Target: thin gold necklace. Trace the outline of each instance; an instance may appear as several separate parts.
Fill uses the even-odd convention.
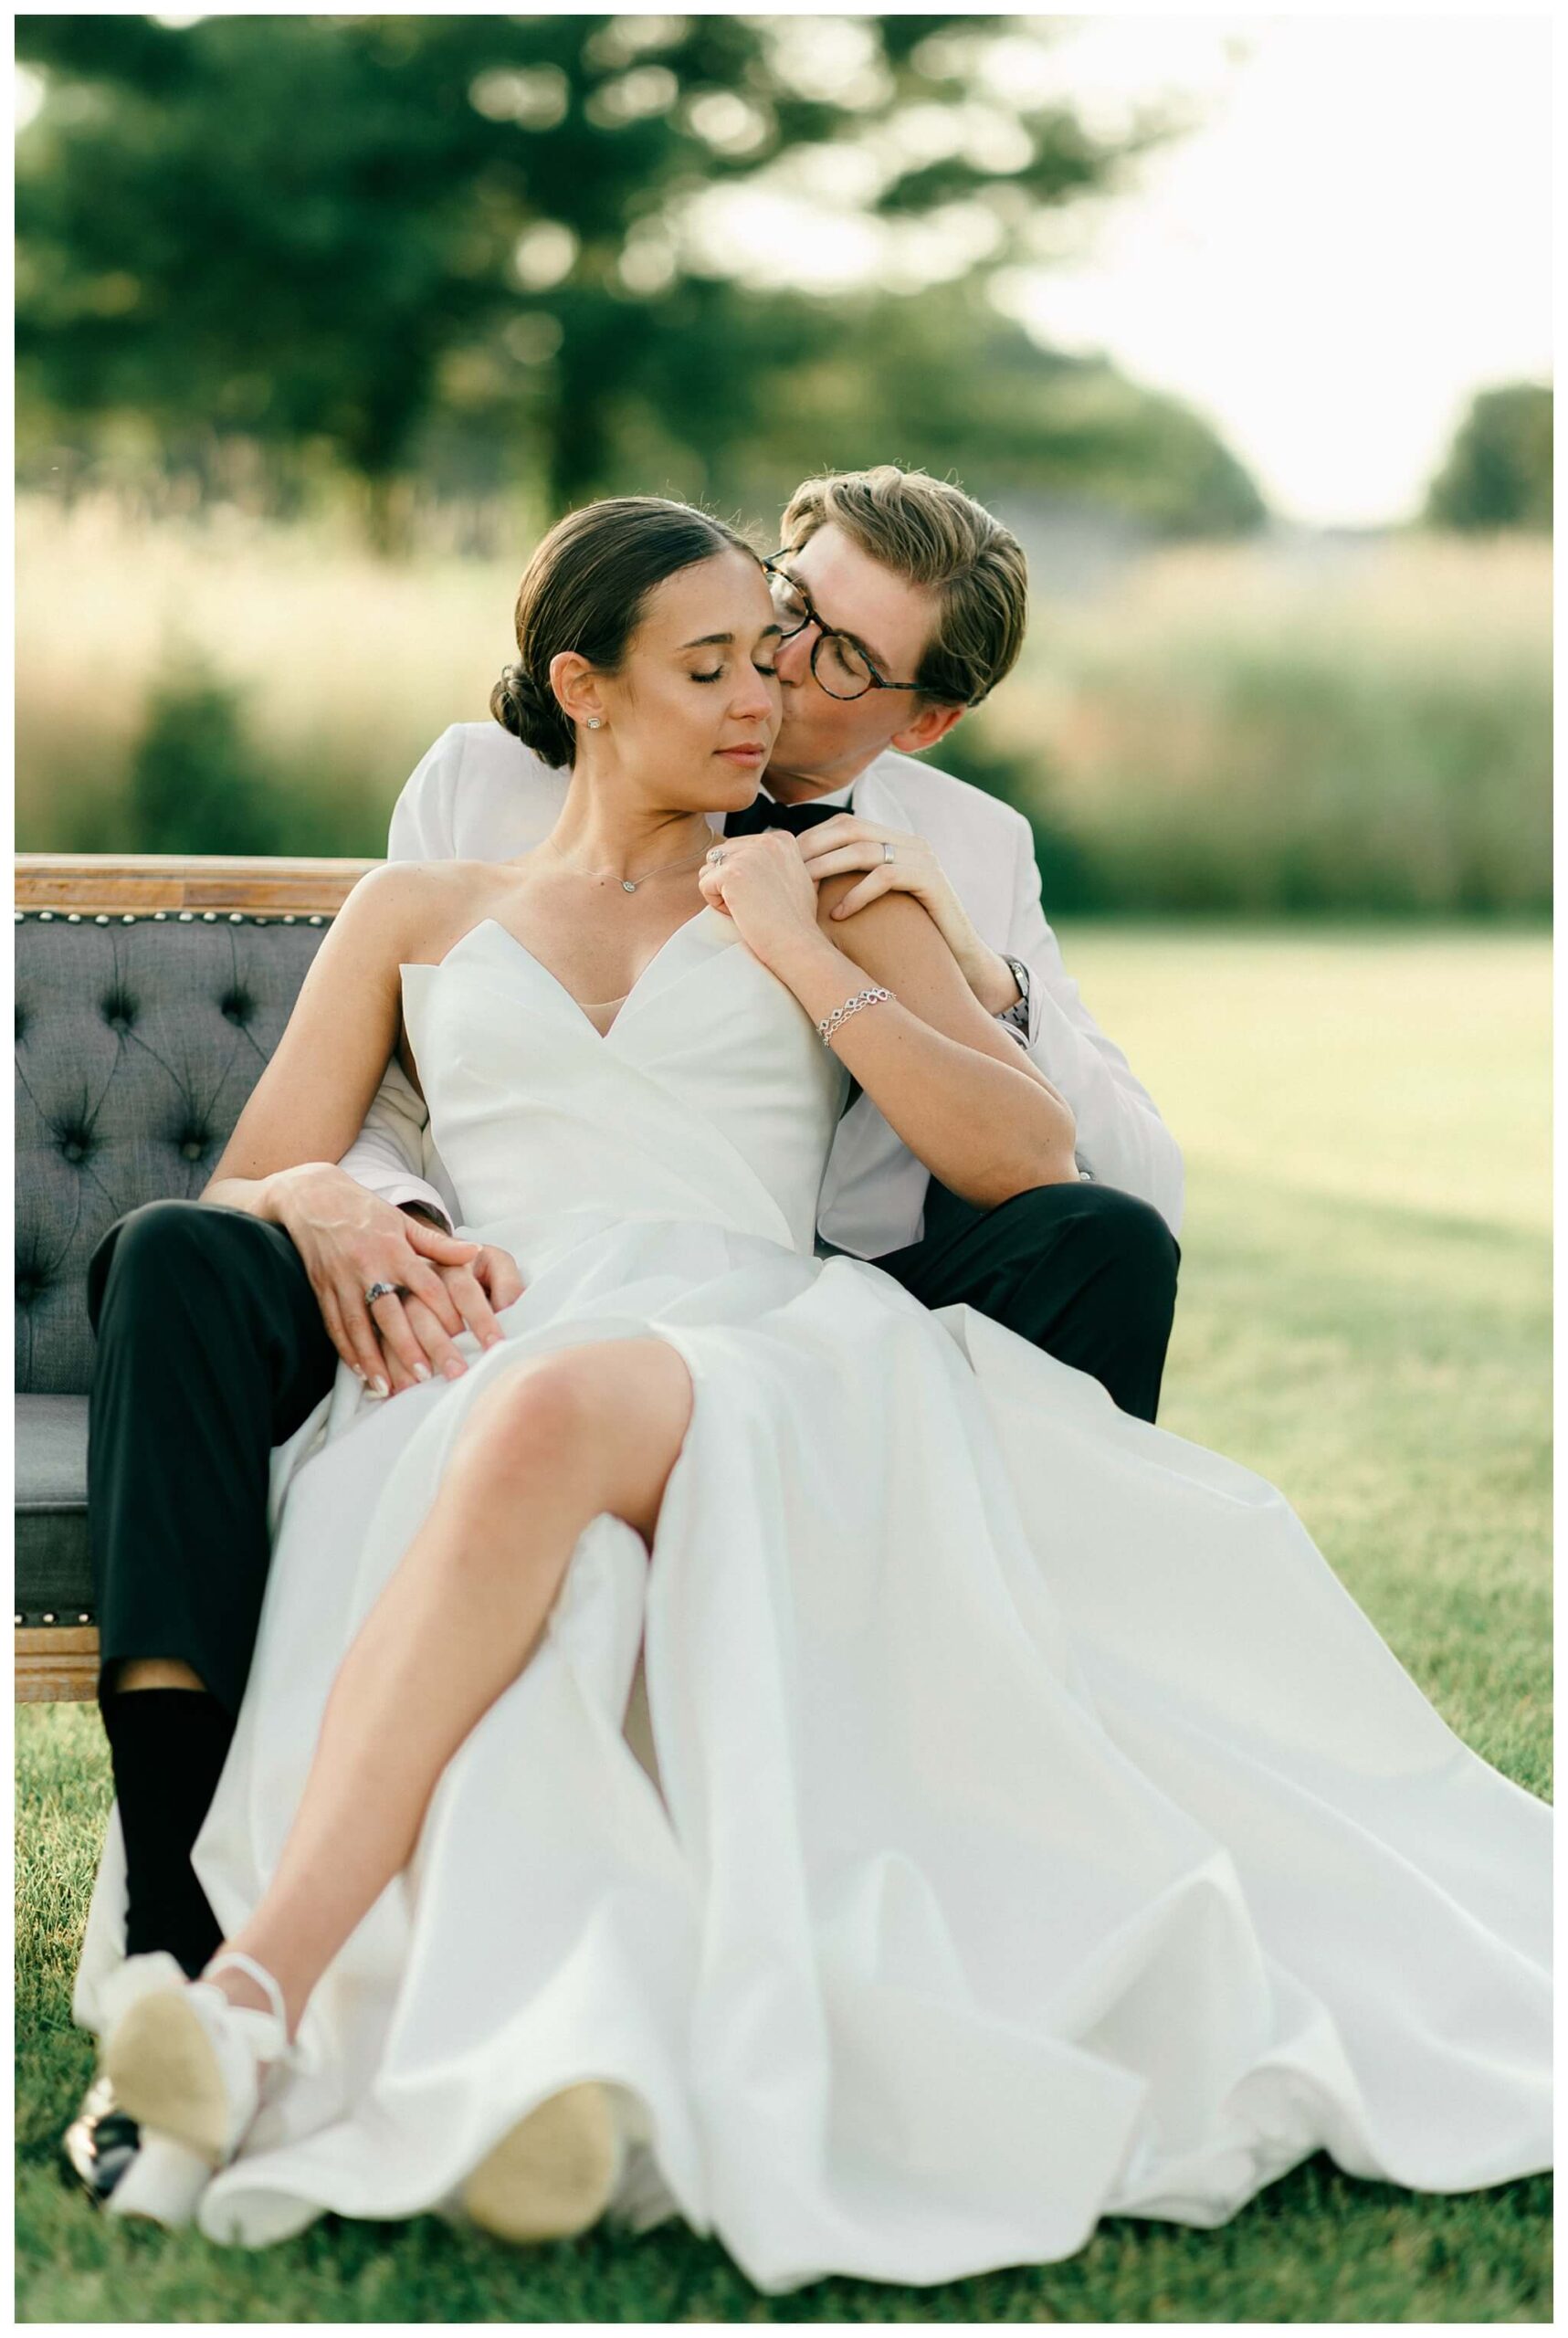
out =
[[[681,869],[693,867],[704,858],[709,847],[704,848],[688,859],[671,864],[659,864],[642,873],[635,879],[617,876],[612,869],[586,869],[581,868],[555,844],[552,837],[546,837],[545,842],[567,866],[578,873],[595,878],[615,878],[626,893],[635,893],[642,884],[656,875],[677,872]]]

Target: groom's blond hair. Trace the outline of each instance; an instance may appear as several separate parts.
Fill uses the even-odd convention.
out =
[[[825,524],[837,524],[869,557],[936,596],[939,616],[914,677],[929,701],[946,704],[977,704],[1009,671],[1019,654],[1027,621],[1027,573],[1024,553],[1016,537],[963,489],[923,473],[888,464],[859,471],[825,475],[798,487],[783,518],[783,542],[796,552]]]

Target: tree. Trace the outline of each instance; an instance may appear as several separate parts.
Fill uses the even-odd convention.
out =
[[[46,101],[18,142],[16,355],[23,395],[66,416],[144,416],[166,446],[230,432],[280,448],[324,448],[371,486],[384,517],[433,416],[458,414],[527,442],[555,506],[603,486],[629,430],[699,437],[719,469],[775,402],[779,372],[799,371],[807,303],[742,291],[724,262],[693,247],[690,205],[715,184],[758,183],[781,162],[805,156],[823,178],[853,166],[868,216],[902,224],[979,223],[982,277],[1016,255],[1037,212],[1107,187],[1170,126],[1148,120],[1120,140],[1095,136],[1061,103],[1009,98],[984,76],[986,48],[1009,25],[1001,17],[206,16],[177,27],[139,16],[41,15],[16,18],[17,57],[44,77]]]
[[[1552,390],[1545,385],[1519,383],[1477,394],[1458,432],[1452,448],[1429,492],[1426,516],[1430,524],[1463,531],[1529,530],[1550,532],[1552,525]]]
[[[817,302],[797,326],[793,356],[778,355],[768,374],[773,413],[766,448],[772,471],[800,477],[830,462],[847,469],[888,458],[959,477],[984,500],[997,501],[1020,490],[1063,493],[1111,505],[1164,533],[1235,533],[1260,525],[1265,509],[1253,481],[1204,422],[1177,402],[1137,388],[1102,360],[1070,358],[1046,349],[992,305],[982,285],[970,282],[934,289],[921,296],[830,311]],[[763,482],[738,467],[736,448],[714,485],[752,510],[768,500]]]

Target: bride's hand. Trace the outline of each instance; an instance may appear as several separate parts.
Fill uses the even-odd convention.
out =
[[[467,1328],[488,1348],[504,1338],[495,1314],[519,1296],[522,1284],[508,1254],[448,1234],[374,1195],[334,1164],[305,1163],[269,1178],[269,1216],[289,1236],[302,1260],[329,1336],[343,1362],[374,1391],[396,1393],[453,1361],[464,1368],[451,1343]],[[384,1297],[367,1308],[363,1293],[379,1281],[408,1298]],[[422,1308],[420,1334],[410,1327],[405,1307],[417,1301]]]
[[[786,830],[775,829],[717,844],[699,872],[700,888],[708,905],[731,917],[744,943],[773,973],[804,944],[819,941],[816,890],[805,868],[798,840]]]
[[[394,1395],[416,1383],[407,1357],[420,1351],[437,1373],[451,1380],[468,1370],[444,1322],[411,1290],[400,1301],[378,1301],[374,1317]],[[495,1245],[479,1245],[468,1264],[437,1265],[436,1270],[466,1328],[486,1347],[498,1343],[502,1335],[494,1319],[521,1297],[524,1285],[514,1258]],[[384,1318],[402,1321],[383,1328]]]

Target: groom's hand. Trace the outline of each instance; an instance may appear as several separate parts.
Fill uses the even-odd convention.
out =
[[[465,1368],[450,1343],[467,1327],[488,1347],[503,1338],[495,1313],[521,1292],[515,1263],[503,1252],[457,1237],[383,1202],[337,1166],[311,1163],[272,1179],[272,1213],[300,1255],[333,1345],[347,1366],[380,1395],[409,1386],[453,1361],[458,1374]],[[408,1321],[410,1301],[421,1307],[420,1324],[440,1352],[439,1364]],[[380,1281],[408,1296],[383,1298],[367,1307],[364,1293]]]
[[[867,872],[860,883],[850,888],[830,914],[835,921],[844,921],[889,890],[904,890],[919,900],[941,932],[974,995],[988,1014],[1000,1015],[1019,997],[1018,986],[1006,962],[981,940],[928,840],[917,834],[882,827],[847,813],[804,829],[797,841],[808,873],[818,885],[826,878],[855,870]]]

